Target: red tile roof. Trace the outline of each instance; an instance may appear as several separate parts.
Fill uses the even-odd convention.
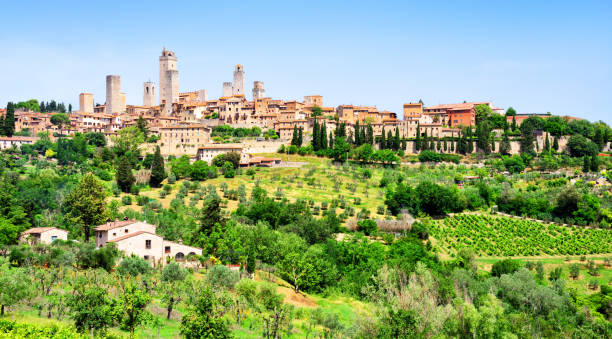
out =
[[[110,242],[117,242],[126,239],[142,234],[148,234],[153,235],[160,238],[162,237],[160,236],[150,232],[144,231],[137,231],[139,232],[130,233],[126,235],[107,241]]]
[[[53,230],[59,230],[68,233],[68,231],[53,227],[39,227],[37,228],[32,228],[25,231],[21,234],[27,234],[42,233]]]
[[[105,223],[105,224],[97,226],[95,229],[97,231],[106,231],[136,223],[139,221],[131,219],[133,220],[124,220],[118,221],[118,220]]]

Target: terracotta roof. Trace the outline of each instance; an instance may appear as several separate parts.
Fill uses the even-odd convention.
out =
[[[100,225],[95,228],[96,231],[106,231],[132,224],[133,224],[139,221],[137,220],[131,219],[133,220],[123,220],[119,221],[119,220],[108,222],[104,224]]]
[[[200,147],[197,149],[243,149],[243,147],[241,146],[234,145],[212,144],[214,145],[209,145]]]
[[[160,238],[162,237],[158,235],[150,232],[144,231],[139,231],[137,232],[131,233],[114,239],[107,241],[110,242],[115,242],[130,238],[141,234],[148,234],[153,235]]]
[[[15,136],[11,137],[0,137],[0,140],[5,141],[29,141],[33,142],[38,138],[33,137]]]
[[[187,245],[180,243],[179,243],[172,241],[167,240],[163,239],[164,243],[169,243],[177,245],[182,246],[188,247],[193,249],[202,250],[202,249],[192,246]]]
[[[21,234],[25,234],[42,233],[52,230],[59,230],[68,233],[68,231],[53,227],[39,227],[37,228],[32,228],[25,231]]]

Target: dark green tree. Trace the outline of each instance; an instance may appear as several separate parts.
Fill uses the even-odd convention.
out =
[[[318,151],[320,148],[320,137],[319,135],[320,131],[317,120],[315,117],[313,124],[312,147],[313,146],[313,151]]]
[[[368,123],[367,129],[368,127],[367,136],[368,142],[370,145],[374,145],[374,136],[373,129],[370,123]]]
[[[4,135],[8,137],[12,137],[14,133],[15,129],[15,121],[14,112],[15,108],[13,103],[12,102],[8,102],[3,124]]]
[[[119,159],[117,168],[116,173],[116,182],[120,189],[124,192],[130,192],[130,190],[135,181],[135,178],[132,172],[132,165],[127,157],[124,156]]]
[[[380,143],[379,147],[381,150],[385,149],[387,144],[385,138],[385,130],[383,126],[380,139]]]
[[[137,124],[137,128],[143,133],[145,140],[148,138],[149,134],[149,130],[148,125],[146,121],[143,117],[142,115],[138,117]]]
[[[105,203],[105,199],[107,195],[107,191],[105,187],[92,173],[87,173],[81,180],[73,190],[68,195],[65,200],[64,205],[67,213],[66,216],[72,223],[80,226],[83,230],[85,241],[88,243],[92,227],[103,224],[106,218]]]
[[[150,185],[153,187],[160,187],[161,182],[168,176],[165,170],[164,164],[164,160],[161,154],[159,146],[156,146],[156,150],[153,158],[151,168]]]
[[[292,137],[291,144],[292,145],[298,146],[298,132],[297,125],[295,125],[294,124]]]
[[[327,149],[328,147],[328,142],[327,133],[326,124],[324,121],[321,125],[320,139],[320,143],[321,149]]]

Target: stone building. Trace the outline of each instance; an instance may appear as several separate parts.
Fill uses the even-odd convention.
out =
[[[210,144],[198,148],[196,154],[196,160],[200,160],[205,161],[210,164],[214,158],[218,155],[227,153],[231,152],[235,152],[241,155],[240,163],[248,163],[249,157],[247,153],[243,152],[243,146],[234,144]]]
[[[121,89],[121,80],[119,75],[107,75],[106,80],[106,114],[121,113],[122,100]]]
[[[179,97],[179,82],[177,64],[177,58],[173,51],[169,51],[164,48],[160,57],[159,58],[160,75],[159,84],[160,101],[158,102],[164,107],[163,112],[169,115],[172,111],[172,104],[178,101]]]
[[[94,99],[93,94],[89,93],[80,93],[79,96],[79,111],[85,113],[93,113],[94,111],[93,106],[94,108]]]
[[[148,260],[153,266],[164,265],[168,259],[173,259],[182,264],[188,256],[202,255],[202,250],[198,248],[166,240],[156,234],[156,226],[143,222],[135,220],[119,220],[108,222],[95,228],[96,236],[96,243],[97,247],[102,247],[109,243],[115,243],[118,249],[128,255],[134,255]]]
[[[233,96],[232,95],[233,87],[232,82],[223,82],[222,95],[222,97],[226,97],[225,98]]]
[[[245,79],[243,68],[241,64],[239,64],[235,66],[234,77],[233,89],[232,94],[235,95],[245,95],[244,89]]]
[[[49,244],[56,240],[67,240],[67,236],[69,232],[65,230],[52,227],[39,227],[37,228],[32,228],[25,231],[20,235],[19,240],[20,243],[27,243],[33,245],[39,243],[45,244]]]
[[[156,105],[156,103],[155,84],[152,82],[145,82],[143,85],[143,106],[147,106],[151,107]]]
[[[159,128],[160,132],[161,153],[169,155],[188,154],[192,154],[196,152],[197,148],[209,143],[211,130],[208,126],[200,124],[180,124],[182,125],[177,125],[162,127]]]
[[[253,99],[254,101],[258,99],[262,99],[265,97],[265,93],[264,84],[262,81],[254,81],[254,86],[252,91]]]

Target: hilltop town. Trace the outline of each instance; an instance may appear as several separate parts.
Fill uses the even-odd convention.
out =
[[[2,147],[34,142],[40,132],[48,132],[52,135],[60,132],[68,134],[93,132],[102,133],[110,140],[121,129],[137,125],[139,119],[145,121],[149,132],[157,138],[156,143],[164,156],[175,156],[186,155],[197,159],[205,152],[219,153],[234,149],[249,154],[275,151],[292,140],[295,128],[301,130],[305,141],[312,140],[314,126],[326,126],[326,135],[331,135],[341,123],[350,141],[355,139],[356,129],[365,128],[371,129],[374,139],[378,140],[383,133],[391,133],[406,141],[403,145],[405,153],[419,153],[418,146],[414,144],[415,137],[426,135],[437,140],[455,139],[460,136],[461,128],[476,125],[476,106],[486,105],[492,113],[504,115],[505,110],[494,106],[492,102],[467,102],[424,106],[422,101],[405,103],[402,108],[402,118],[395,112],[380,110],[375,106],[340,105],[336,107],[325,106],[323,95],[305,95],[302,101],[295,100],[287,101],[267,96],[263,81],[254,81],[249,101],[246,92],[245,68],[240,64],[236,65],[233,74],[233,82],[223,82],[221,98],[209,98],[207,89],[202,89],[186,92],[179,92],[178,56],[164,47],[159,58],[159,85],[149,81],[143,83],[142,103],[138,105],[126,103],[126,94],[121,90],[121,75],[107,75],[106,80],[106,97],[103,105],[90,93],[79,93],[79,109],[67,111],[70,122],[61,127],[51,123],[52,109],[43,113],[24,107],[14,110],[15,132],[28,131],[12,138],[3,138]],[[258,129],[256,135],[239,140],[214,138],[211,133],[215,126],[224,125],[234,128]],[[506,116],[508,126],[513,122],[518,126],[526,119],[532,116],[547,118],[552,114],[519,113]],[[520,152],[517,144],[510,147],[509,154]],[[539,145],[544,146],[544,135],[537,135]],[[563,117],[567,122],[578,118]],[[560,140],[560,147],[564,148],[565,140]],[[443,151],[449,153],[456,152],[448,149]],[[5,110],[0,110],[0,115],[4,114]]]

